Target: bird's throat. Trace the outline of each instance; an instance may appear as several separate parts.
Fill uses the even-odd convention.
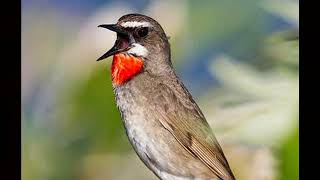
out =
[[[112,75],[112,80],[113,84],[118,86],[121,85],[129,80],[140,72],[142,72],[141,71],[143,67],[143,61],[142,59],[128,54],[120,53],[114,55],[111,69]]]

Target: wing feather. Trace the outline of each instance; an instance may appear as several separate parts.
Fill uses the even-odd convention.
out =
[[[156,94],[153,98],[149,99],[150,106],[150,110],[153,111],[155,116],[161,123],[189,153],[198,158],[217,176],[222,179],[234,179],[234,178],[227,161],[223,153],[221,148],[200,109],[194,101],[188,91],[182,85],[180,91],[178,86],[178,91],[174,93],[169,87],[163,84],[160,84],[156,87],[158,92]],[[180,99],[189,99],[183,103]]]

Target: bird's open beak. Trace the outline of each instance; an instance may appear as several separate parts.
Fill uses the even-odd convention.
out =
[[[116,24],[103,24],[98,26],[98,27],[102,27],[108,29],[112,31],[117,32],[118,37],[113,47],[99,58],[96,60],[98,61],[102,60],[108,57],[118,53],[124,51],[128,48],[128,42],[125,42],[124,38],[119,38],[119,36],[122,36],[127,37],[128,35],[126,31],[122,30],[123,29]]]
[[[122,29],[122,28],[116,24],[104,24],[97,26],[100,27],[105,28],[118,33],[125,34],[126,36],[127,32],[123,30]]]

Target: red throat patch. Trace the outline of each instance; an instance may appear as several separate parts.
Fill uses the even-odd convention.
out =
[[[141,71],[143,66],[143,61],[142,59],[131,55],[120,53],[114,55],[111,69],[112,75],[112,82],[116,85],[121,85],[133,77]]]

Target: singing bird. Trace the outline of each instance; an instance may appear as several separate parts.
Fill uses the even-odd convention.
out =
[[[139,14],[128,14],[121,17],[116,24],[102,24],[97,27],[106,28],[117,33],[117,38],[113,47],[98,59],[98,61],[113,55],[113,59],[111,68],[112,84],[116,99],[116,103],[121,115],[122,120],[129,140],[137,154],[147,167],[159,178],[164,180],[213,179],[234,180],[235,178],[231,170],[227,160],[205,117],[187,89],[177,75],[171,61],[170,45],[167,36],[159,23],[150,17]]]

